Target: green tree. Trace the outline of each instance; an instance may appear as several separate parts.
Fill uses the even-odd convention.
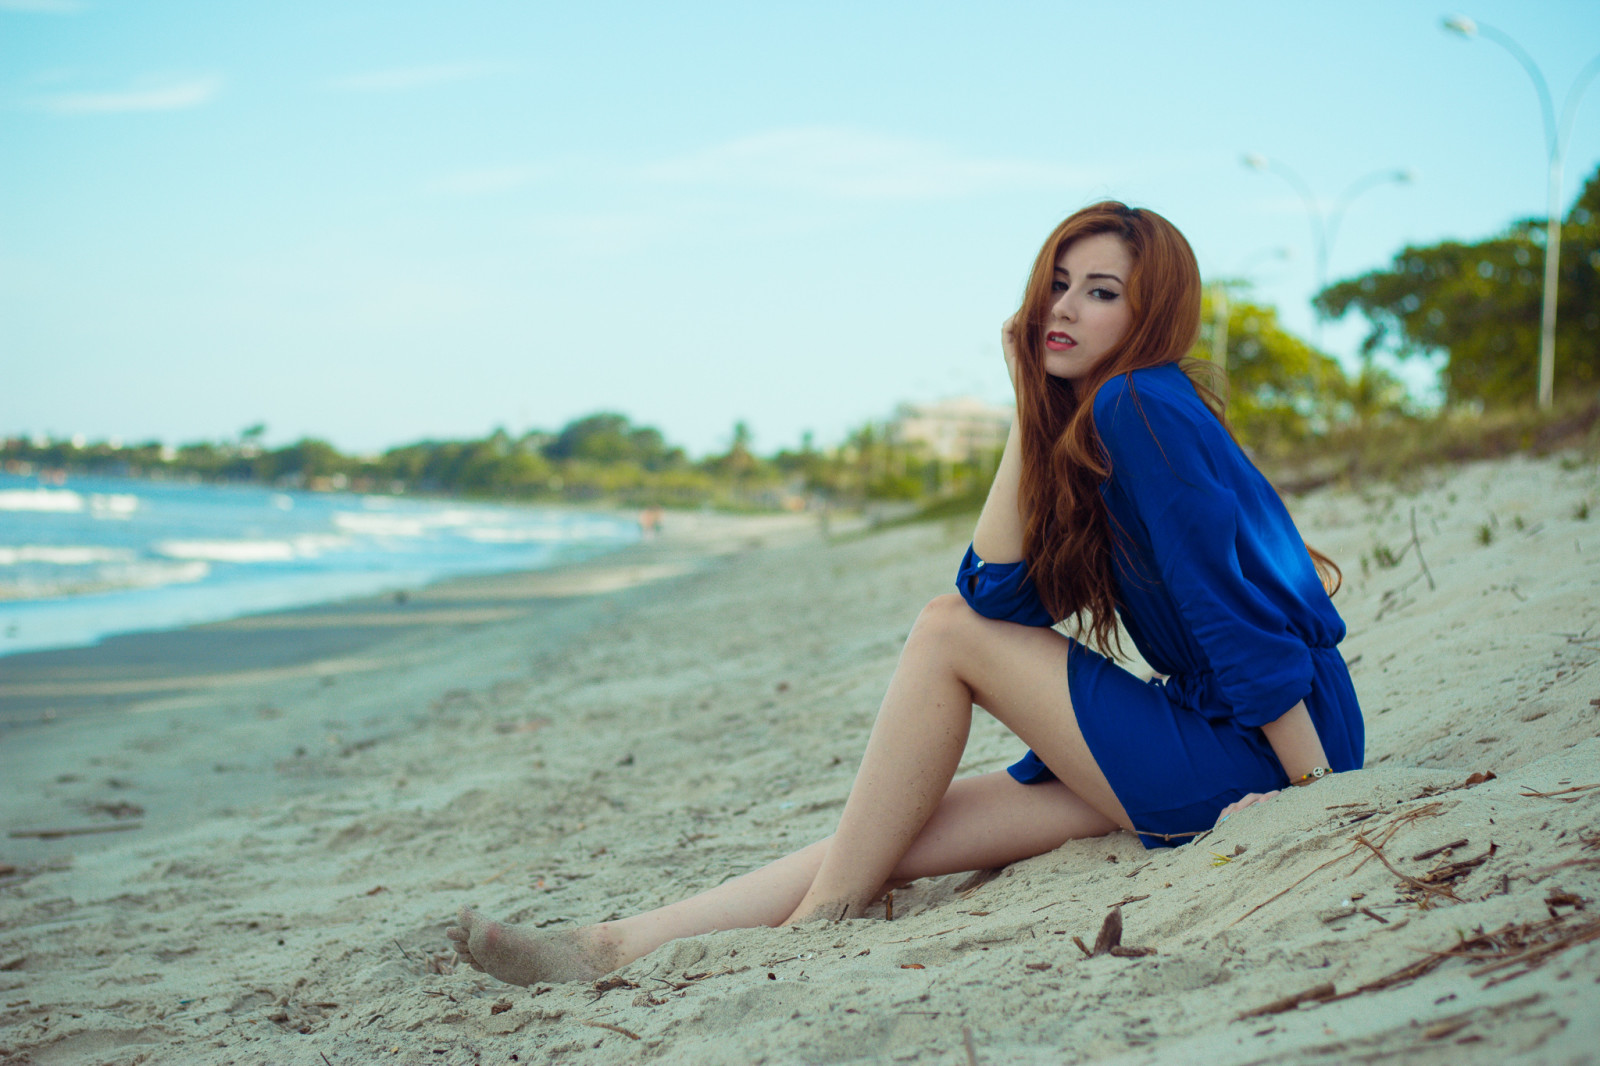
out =
[[[1349,417],[1353,407],[1353,387],[1336,360],[1281,327],[1275,309],[1251,303],[1235,290],[1227,301],[1228,417],[1243,441],[1254,448],[1271,449],[1303,440]],[[1201,336],[1190,356],[1209,360],[1213,353],[1213,335],[1219,325],[1211,292],[1203,298]]]
[[[205,478],[216,478],[228,460],[227,454],[215,444],[210,442],[195,442],[178,446],[174,463],[179,468],[196,473]]]
[[[256,469],[263,480],[274,481],[285,478],[304,481],[312,478],[342,473],[352,466],[352,461],[341,454],[328,442],[312,438],[304,438],[284,448],[263,454],[257,462]]]
[[[1353,309],[1367,318],[1371,329],[1362,346],[1365,354],[1387,349],[1402,358],[1445,354],[1446,362],[1441,376],[1449,401],[1477,401],[1500,407],[1529,403],[1535,398],[1541,310],[1544,221],[1531,219],[1516,222],[1500,235],[1476,243],[1450,242],[1402,249],[1390,267],[1332,285],[1317,296],[1316,306],[1334,319]],[[1558,297],[1554,387],[1559,391],[1592,390],[1600,381],[1600,173],[1597,169],[1563,223]]]
[[[732,432],[729,450],[721,456],[713,457],[707,461],[708,468],[720,474],[738,479],[747,478],[755,472],[760,463],[751,450],[753,435],[746,421],[740,420],[735,422]]]
[[[627,417],[619,413],[602,412],[570,422],[545,449],[546,457],[553,460],[577,459],[604,462],[621,460],[633,457],[636,445],[629,439],[630,423]]]

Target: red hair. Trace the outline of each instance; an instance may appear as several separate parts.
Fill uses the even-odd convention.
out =
[[[1043,603],[1056,619],[1072,618],[1089,642],[1110,654],[1116,646],[1116,595],[1110,519],[1098,489],[1109,473],[1093,423],[1092,396],[1106,380],[1138,369],[1180,362],[1205,403],[1227,429],[1222,393],[1198,378],[1214,368],[1186,357],[1199,335],[1202,283],[1193,250],[1175,226],[1154,212],[1107,200],[1084,208],[1063,221],[1044,243],[1030,273],[1016,327],[1018,417],[1022,455],[1019,502],[1024,518],[1024,556]],[[1045,372],[1043,338],[1056,264],[1068,246],[1083,237],[1110,233],[1124,241],[1133,263],[1124,291],[1132,317],[1126,334],[1078,386]],[[1307,547],[1328,585],[1325,566],[1337,572],[1331,561]]]

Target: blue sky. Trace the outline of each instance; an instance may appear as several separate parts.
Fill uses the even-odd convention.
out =
[[[225,438],[263,421],[274,444],[313,434],[360,452],[415,440],[551,427],[599,409],[620,410],[700,453],[725,446],[735,420],[748,420],[760,451],[794,445],[808,429],[824,444],[905,400],[1008,395],[996,339],[1041,240],[1061,216],[1109,195],[1163,212],[1190,236],[1208,276],[1249,274],[1291,327],[1309,333],[1315,274],[1307,212],[1287,180],[1241,166],[1242,153],[1261,152],[1302,174],[1325,207],[1374,170],[1414,169],[1414,184],[1377,186],[1353,201],[1330,255],[1333,279],[1382,266],[1406,243],[1480,237],[1545,209],[1545,141],[1531,79],[1501,47],[1440,30],[1447,8],[1410,0],[1309,3],[589,3],[355,0],[0,0],[0,431],[175,441]],[[1581,67],[1600,50],[1600,3],[1489,0],[1462,11],[1515,37],[1541,65],[1559,105]],[[1567,151],[1566,205],[1600,162],[1600,86],[1586,94]],[[1325,328],[1324,347],[1347,356],[1363,332],[1356,321]]]

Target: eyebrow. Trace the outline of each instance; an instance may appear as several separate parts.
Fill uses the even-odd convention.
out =
[[[1085,280],[1100,279],[1110,279],[1125,284],[1124,280],[1119,276],[1112,273],[1090,273],[1085,276]],[[1064,274],[1070,277],[1070,271],[1060,267],[1056,267],[1054,272],[1060,274]]]

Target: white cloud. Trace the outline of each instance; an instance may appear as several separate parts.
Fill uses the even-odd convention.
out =
[[[806,127],[772,131],[719,144],[689,155],[648,165],[642,173],[647,179],[678,184],[737,186],[793,191],[843,199],[941,199],[1009,189],[1072,186],[1097,180],[1097,175],[1085,168],[1013,158],[988,158],[965,155],[941,143],[833,127]]]
[[[0,0],[0,11],[55,14],[74,14],[84,10],[87,6],[80,0]]]
[[[388,92],[476,79],[494,74],[503,69],[500,65],[487,63],[462,63],[426,65],[349,75],[331,80],[328,84],[331,88],[361,92]]]
[[[162,111],[192,108],[208,102],[220,88],[221,79],[213,77],[117,91],[66,93],[45,98],[42,102],[43,109],[59,114],[84,114]]]

